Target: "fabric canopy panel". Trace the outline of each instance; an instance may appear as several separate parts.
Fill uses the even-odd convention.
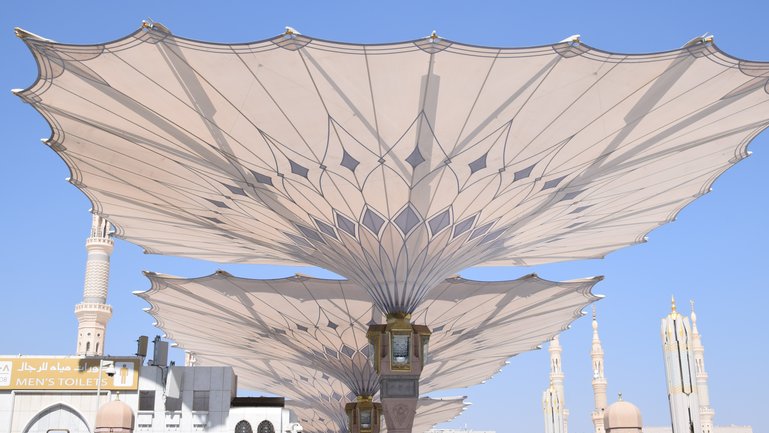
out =
[[[242,279],[220,271],[202,278],[186,279],[149,273],[151,289],[136,294],[151,304],[148,311],[168,337],[200,359],[233,366],[241,379],[240,384],[248,388],[292,395],[290,390],[307,386],[302,395],[317,395],[317,401],[352,399],[357,395],[375,395],[379,389],[378,377],[368,361],[369,344],[365,336],[369,325],[383,319],[369,294],[352,281],[322,279],[299,276],[270,280]],[[420,392],[426,393],[438,390],[471,386],[489,379],[504,366],[509,357],[533,349],[561,331],[582,314],[583,308],[599,298],[590,292],[601,277],[563,282],[553,282],[529,275],[513,281],[483,282],[454,277],[440,283],[412,316],[412,323],[429,326],[432,330],[428,360],[420,380]]]
[[[347,432],[347,417],[345,413],[345,404],[356,401],[356,396],[347,390],[344,384],[320,371],[280,359],[261,359],[233,357],[223,354],[213,354],[207,355],[196,355],[197,362],[206,365],[231,365],[237,373],[239,386],[244,385],[249,388],[267,390],[271,393],[288,397],[286,407],[293,411],[306,433]],[[469,404],[464,402],[465,397],[443,398],[422,397],[418,400],[416,421],[412,432],[423,432],[437,424],[449,421],[459,415]]]
[[[469,404],[464,402],[464,397],[450,397],[446,398],[420,398],[417,406],[415,423],[412,432],[417,433],[424,433],[435,425],[440,423],[447,422],[460,415]],[[348,431],[345,418],[341,424],[329,418],[327,412],[316,406],[304,404],[298,401],[287,401],[285,406],[293,412],[296,420],[302,424],[305,433],[344,433]],[[380,432],[387,433],[386,425]]]
[[[413,428],[413,432],[418,433],[423,433],[439,423],[451,421],[462,413],[471,404],[465,402],[465,397],[446,397],[442,398],[420,398],[418,402],[417,410]],[[382,433],[386,433],[386,426]]]
[[[733,59],[705,40],[674,51],[635,55],[606,53],[576,41],[531,48],[477,47],[437,38],[378,45],[343,44],[292,34],[252,43],[224,44],[195,41],[173,35],[164,27],[150,24],[124,38],[104,44],[78,46],[55,43],[18,30],[40,66],[36,83],[17,94],[37,109],[51,125],[53,135],[46,141],[72,169],[71,181],[91,199],[95,211],[117,226],[118,235],[145,248],[149,252],[231,262],[311,264],[329,269],[364,286],[385,312],[412,312],[430,289],[449,275],[474,265],[526,265],[597,257],[642,240],[650,230],[673,219],[684,206],[707,191],[716,177],[747,154],[747,143],[769,123],[768,64]]]

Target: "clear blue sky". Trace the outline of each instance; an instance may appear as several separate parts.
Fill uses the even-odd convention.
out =
[[[627,2],[621,1],[567,2],[387,2],[353,1],[215,2],[179,1],[67,2],[5,0],[0,10],[0,44],[3,58],[0,79],[3,141],[0,173],[2,189],[2,282],[0,292],[0,353],[67,354],[74,351],[76,323],[72,310],[81,297],[85,255],[83,245],[90,223],[86,196],[64,181],[69,171],[56,155],[37,140],[50,134],[47,125],[38,114],[11,95],[9,89],[26,87],[35,79],[36,67],[24,44],[13,35],[14,25],[64,43],[98,43],[122,37],[137,28],[143,19],[152,18],[181,36],[221,42],[238,42],[262,39],[280,33],[287,24],[310,36],[352,42],[382,42],[415,39],[436,30],[444,37],[467,43],[500,46],[520,46],[553,43],[578,32],[587,44],[609,51],[637,53],[672,49],[705,32],[716,34],[715,42],[729,54],[746,59],[769,61],[768,2]],[[647,426],[669,424],[658,320],[668,312],[671,293],[688,314],[688,299],[696,300],[717,424],[752,424],[757,433],[769,431],[766,408],[769,403],[769,355],[766,319],[769,307],[768,256],[765,248],[769,241],[769,133],[764,132],[750,146],[754,154],[718,179],[712,192],[682,211],[677,221],[650,233],[649,243],[618,251],[601,260],[528,268],[471,269],[462,274],[471,279],[510,279],[533,271],[548,279],[567,279],[605,274],[606,278],[595,290],[608,296],[598,306],[611,402],[618,392],[641,408]],[[319,269],[257,266],[221,266],[213,263],[143,255],[136,246],[118,240],[115,249],[109,301],[116,310],[108,328],[106,348],[110,354],[131,354],[137,335],[155,335],[151,317],[140,310],[147,305],[130,292],[149,288],[142,269],[191,277],[207,274],[221,267],[238,276],[269,278],[300,272],[320,276],[330,275]],[[467,394],[474,405],[450,425],[509,432],[542,432],[541,394],[548,382],[547,351],[539,351],[515,357],[503,372],[487,384],[447,394]],[[570,432],[591,432],[590,320],[586,316],[563,335],[566,403],[571,412]]]

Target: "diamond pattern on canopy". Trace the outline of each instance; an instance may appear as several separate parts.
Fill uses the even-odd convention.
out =
[[[369,324],[382,319],[368,293],[352,281],[322,279],[299,276],[269,280],[243,279],[219,271],[206,277],[187,279],[150,273],[151,289],[136,294],[150,303],[149,312],[169,338],[201,359],[234,366],[244,387],[274,392],[297,398],[289,390],[307,385],[302,395],[319,397],[315,401],[351,399],[356,395],[376,395],[379,385],[377,377],[368,361],[369,345],[365,335]],[[412,322],[432,328],[428,361],[420,380],[420,393],[470,386],[488,379],[503,367],[509,357],[536,348],[580,317],[582,308],[599,299],[590,292],[601,277],[563,282],[546,281],[532,274],[513,281],[483,282],[454,277],[445,280],[433,290],[412,317]]]
[[[746,146],[769,123],[768,64],[734,60],[708,41],[664,53],[615,55],[573,41],[531,48],[499,48],[471,46],[438,38],[377,45],[344,44],[293,34],[251,43],[224,44],[195,41],[172,35],[162,26],[149,26],[111,43],[77,46],[57,43],[20,32],[40,67],[37,82],[17,94],[44,115],[53,132],[47,142],[71,168],[71,181],[91,199],[95,211],[116,225],[119,235],[151,252],[232,262],[313,264],[333,271],[365,287],[385,312],[413,312],[429,290],[445,278],[467,267],[484,264],[525,265],[597,257],[643,240],[649,231],[671,220],[687,204],[707,191],[717,176],[748,154]]]

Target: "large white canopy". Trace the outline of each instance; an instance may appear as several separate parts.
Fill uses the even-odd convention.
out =
[[[768,64],[732,59],[707,40],[668,52],[634,55],[607,53],[573,40],[552,45],[527,48],[477,47],[437,38],[378,45],[345,44],[290,34],[252,43],[222,44],[182,39],[156,24],[109,43],[79,46],[56,43],[19,30],[39,65],[39,79],[17,95],[40,111],[53,128],[48,143],[72,169],[71,181],[91,199],[95,211],[116,225],[119,235],[151,252],[232,262],[313,264],[333,271],[365,287],[384,311],[412,312],[434,285],[462,269],[480,264],[525,265],[602,256],[616,249],[643,241],[648,231],[671,220],[688,203],[708,191],[716,176],[747,155],[747,143],[769,123]]]
[[[151,289],[136,294],[150,303],[148,310],[160,328],[181,347],[196,354],[199,358],[234,366],[244,387],[269,391],[304,383],[322,399],[331,396],[375,395],[379,388],[378,377],[368,361],[369,347],[366,335],[369,324],[384,320],[367,292],[351,281],[322,279],[299,276],[270,280],[242,279],[220,271],[206,277],[187,279],[150,273]],[[412,317],[412,323],[427,325],[432,329],[428,361],[420,378],[420,392],[465,387],[487,380],[504,366],[509,357],[535,348],[561,331],[582,314],[582,309],[597,299],[590,290],[601,278],[554,282],[529,275],[513,281],[481,282],[455,277],[445,280],[433,290]],[[275,362],[291,363],[268,375],[257,374],[252,377],[246,370],[265,371]],[[318,371],[299,376],[295,365]]]

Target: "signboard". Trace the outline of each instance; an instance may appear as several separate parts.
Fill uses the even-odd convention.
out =
[[[138,382],[140,362],[139,358],[93,358],[71,357],[0,357],[0,390],[97,390],[100,386],[101,390],[138,390]],[[114,366],[114,375],[110,376],[107,374],[110,364]]]

